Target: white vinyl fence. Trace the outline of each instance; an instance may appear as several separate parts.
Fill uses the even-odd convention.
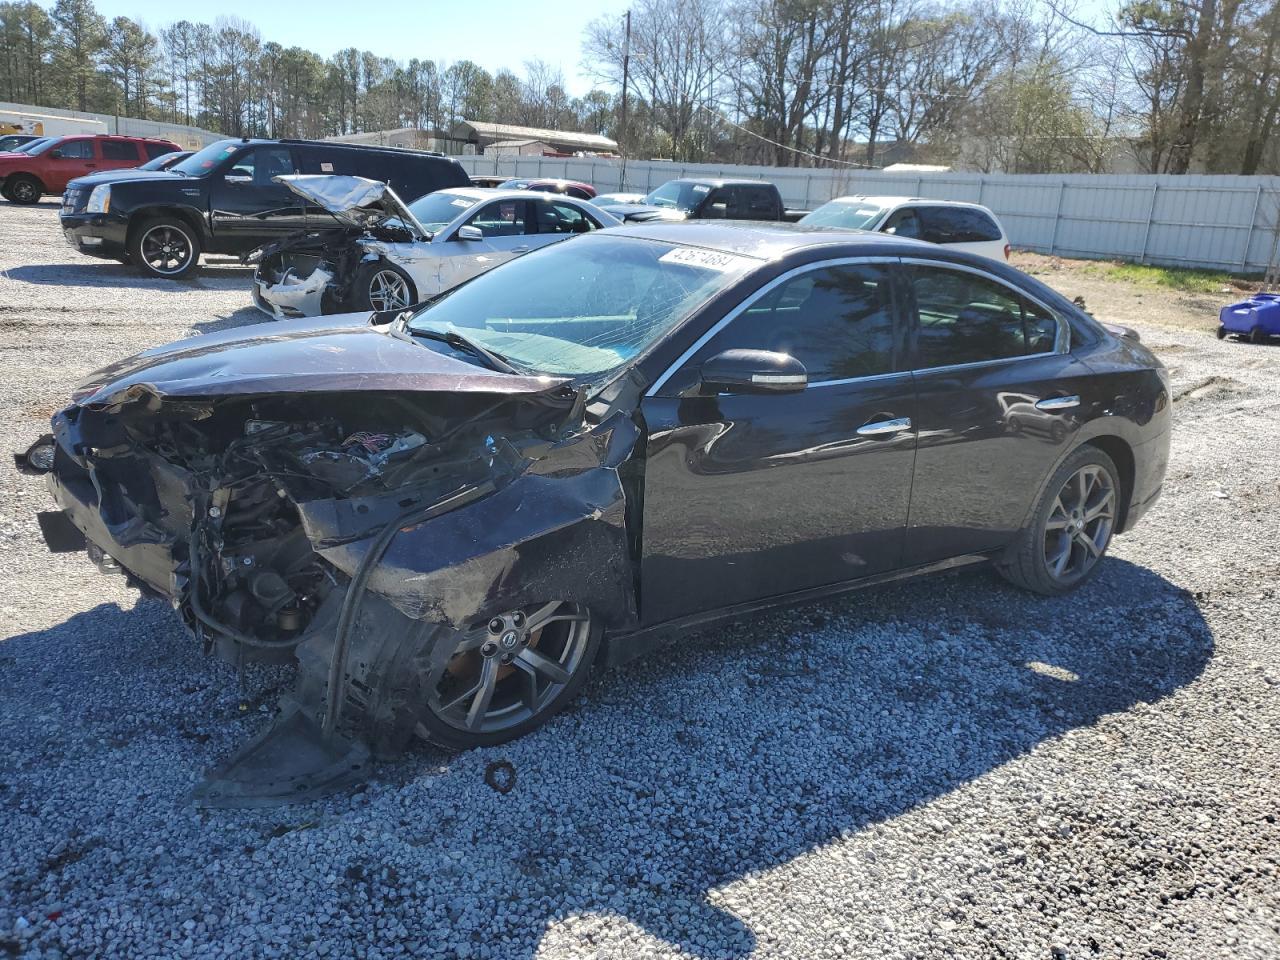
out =
[[[788,207],[811,209],[831,198],[847,194],[900,195],[981,202],[997,214],[1015,247],[1071,257],[1119,259],[1143,263],[1223,269],[1238,272],[1264,272],[1276,256],[1280,230],[1280,178],[1215,175],[1018,175],[963,173],[884,173],[876,171],[764,167],[627,160],[624,184],[621,160],[499,156],[460,156],[469,173],[566,178],[592,183],[600,192],[644,192],[668,180],[682,176],[756,178],[776,182]]]

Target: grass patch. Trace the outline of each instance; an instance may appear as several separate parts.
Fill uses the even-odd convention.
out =
[[[1107,263],[1099,265],[1098,271],[1108,278],[1151,286],[1163,287],[1187,293],[1214,294],[1222,293],[1224,288],[1231,291],[1242,291],[1255,289],[1258,281],[1225,272],[1193,268],[1167,267],[1126,263]]]

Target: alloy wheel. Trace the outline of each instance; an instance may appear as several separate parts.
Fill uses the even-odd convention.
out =
[[[408,284],[399,274],[391,270],[379,270],[370,278],[369,297],[370,304],[375,311],[395,310],[409,306],[409,298]]]
[[[489,733],[507,730],[547,710],[579,670],[590,666],[584,661],[591,633],[590,617],[584,609],[573,603],[554,601],[502,614],[455,637],[456,646],[438,683],[428,694],[428,708],[446,725],[467,733]]]
[[[140,242],[140,250],[146,266],[157,274],[168,275],[180,273],[189,265],[192,255],[192,244],[190,238],[178,228],[168,225],[154,226],[144,234]]]
[[[1044,559],[1049,573],[1056,581],[1069,582],[1080,579],[1096,564],[1106,550],[1114,528],[1116,501],[1115,483],[1109,471],[1096,464],[1087,464],[1071,475],[1058,493],[1045,524],[1044,543]]]
[[[18,179],[9,189],[10,196],[16,201],[20,203],[30,203],[38,199],[38,193],[34,184],[28,180],[24,179]]]

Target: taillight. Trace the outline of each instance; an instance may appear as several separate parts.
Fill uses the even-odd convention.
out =
[[[1007,242],[1004,246],[1004,255],[1006,260],[1010,260],[1011,251],[1011,247]]]

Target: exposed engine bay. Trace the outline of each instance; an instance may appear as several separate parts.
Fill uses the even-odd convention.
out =
[[[342,312],[357,307],[351,301],[351,291],[361,263],[381,256],[380,244],[410,243],[415,237],[409,229],[392,222],[384,222],[361,228],[344,227],[320,232],[298,232],[253,251],[244,258],[245,263],[257,265],[253,290],[254,303],[263,311],[280,319]]]
[[[616,468],[631,446],[612,443],[613,431],[584,430],[581,397],[571,389],[517,397],[483,393],[310,393],[210,399],[165,398],[136,387],[102,407],[73,405],[56,416],[50,488],[64,516],[83,534],[91,553],[149,593],[166,597],[204,647],[236,662],[246,657],[298,657],[301,673],[274,726],[204,785],[206,803],[263,804],[329,790],[364,774],[370,756],[394,757],[410,740],[426,684],[435,684],[448,665],[432,658],[432,637],[539,597],[564,596],[629,619],[635,611],[630,598],[619,607],[618,588],[629,580],[623,494]],[[580,472],[579,498],[545,498],[545,489],[563,490],[565,468]],[[619,422],[624,437],[634,437],[634,425]],[[521,510],[529,526],[509,522]]]

